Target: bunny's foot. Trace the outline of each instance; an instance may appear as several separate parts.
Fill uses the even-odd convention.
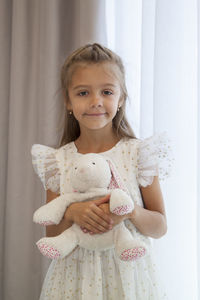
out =
[[[146,249],[143,247],[134,247],[136,248],[127,249],[122,252],[120,256],[120,259],[124,261],[128,261],[137,260],[139,258],[143,257],[146,253]]]
[[[37,246],[41,253],[45,256],[52,259],[63,258],[67,255],[77,246],[78,242],[77,236],[72,227],[69,228],[59,235],[55,237],[45,237],[41,239],[37,242]]]

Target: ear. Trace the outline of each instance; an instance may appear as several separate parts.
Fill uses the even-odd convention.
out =
[[[72,110],[72,107],[71,102],[69,98],[70,97],[66,95],[64,91],[62,91],[62,92],[64,99],[64,104],[67,110]]]
[[[122,91],[120,91],[120,97],[118,103],[118,107],[124,106],[123,105],[125,101]]]
[[[121,96],[118,103],[118,107],[120,108],[123,104],[124,103],[124,99],[121,97],[123,96]]]
[[[127,189],[124,184],[123,180],[122,180],[120,175],[116,169],[114,165],[110,159],[107,159],[107,161],[109,165],[111,173],[111,179],[110,183],[108,187],[108,189],[114,189],[118,188],[124,190],[126,193],[127,191]]]
[[[72,105],[70,100],[69,99],[65,99],[65,105],[67,109],[68,110],[72,110]]]

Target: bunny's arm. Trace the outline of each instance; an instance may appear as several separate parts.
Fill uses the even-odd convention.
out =
[[[117,189],[112,190],[110,200],[110,211],[115,214],[118,215],[123,215],[128,214],[132,212],[134,208],[134,203],[130,196],[124,191],[120,189],[117,188]]]
[[[84,201],[95,197],[97,193],[93,192],[83,193],[79,193],[73,192],[75,193],[67,193],[56,198],[41,207],[37,210],[36,211],[33,216],[33,221],[36,223],[43,225],[48,226],[48,225],[59,224],[67,208],[71,203]],[[105,193],[101,193],[103,194],[99,196],[101,196],[105,195]]]
[[[33,216],[33,221],[36,223],[47,226],[48,225],[59,224],[67,207],[70,203],[70,196],[73,194],[65,194],[58,197],[46,204],[37,209]]]

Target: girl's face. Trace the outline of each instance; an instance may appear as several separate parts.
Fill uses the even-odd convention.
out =
[[[112,127],[112,121],[115,116],[117,112],[118,106],[122,106],[123,100],[120,100],[121,92],[120,85],[116,75],[118,71],[118,67],[113,64],[109,63],[100,63],[98,64],[86,64],[78,66],[73,73],[70,85],[68,89],[68,93],[69,97],[67,104],[67,109],[73,111],[74,116],[79,123],[81,129],[87,129],[94,130],[101,129],[107,127]]]

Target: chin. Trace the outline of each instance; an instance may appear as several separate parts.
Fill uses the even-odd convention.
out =
[[[91,124],[81,124],[86,128],[87,128],[91,130],[96,130],[105,128],[111,126],[112,128],[112,122],[108,122],[110,123],[99,123],[93,124],[95,123]]]
[[[107,126],[92,126],[90,127],[86,127],[90,130],[100,130],[106,127]]]

